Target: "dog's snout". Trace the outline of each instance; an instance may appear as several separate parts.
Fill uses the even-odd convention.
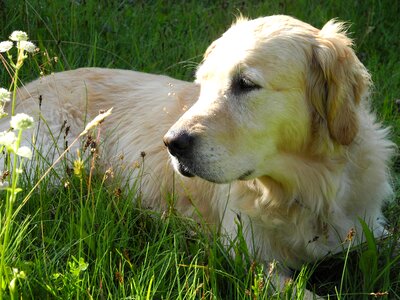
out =
[[[164,143],[168,148],[169,152],[174,156],[179,157],[184,157],[190,154],[193,146],[194,137],[191,135],[186,131],[181,131],[177,132],[173,131],[172,132],[168,132],[164,137],[163,139]]]

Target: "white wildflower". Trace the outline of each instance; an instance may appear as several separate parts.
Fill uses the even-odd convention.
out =
[[[14,31],[9,37],[10,40],[18,42],[22,41],[26,41],[28,40],[28,36],[26,32],[22,31]]]
[[[24,50],[30,53],[33,53],[36,49],[36,45],[29,41],[25,41],[23,40],[19,42],[18,41],[17,48],[20,49]]]
[[[11,98],[11,91],[10,93],[7,89],[1,88],[0,89],[0,102],[9,102]]]
[[[16,153],[18,156],[23,157],[29,159],[33,158],[32,157],[32,152],[30,148],[26,146],[23,146],[19,148]]]
[[[0,132],[0,145],[2,145],[6,146],[7,149],[13,148],[14,144],[16,140],[16,136],[14,132]]]
[[[24,113],[20,113],[18,114],[17,114],[11,118],[10,125],[11,127],[17,130],[24,130],[29,128],[32,127],[34,121],[33,118],[28,115]]]
[[[2,41],[4,42],[0,42],[0,53],[9,51],[13,46],[13,43],[10,41]]]

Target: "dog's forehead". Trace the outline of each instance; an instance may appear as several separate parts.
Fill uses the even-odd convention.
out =
[[[207,80],[211,74],[214,76],[218,76],[219,72],[221,74],[229,75],[237,66],[245,61],[250,51],[255,48],[257,42],[255,36],[249,33],[248,29],[242,28],[233,27],[226,32],[218,40],[214,41],[207,51],[204,61],[200,66],[196,74],[197,80]]]
[[[318,30],[310,25],[291,17],[278,15],[278,16],[265,17],[251,20],[240,19],[216,41],[212,43],[207,51],[203,62],[198,69],[196,76],[196,81],[199,82],[210,79],[211,75],[214,79],[222,80],[233,75],[242,69],[249,68],[257,69],[262,64],[264,69],[273,69],[280,60],[286,62],[294,58],[290,51],[291,45],[296,44],[295,48],[299,48],[299,43],[293,43],[297,39],[304,39],[302,46],[307,47],[305,40],[307,35],[311,36],[316,34]],[[280,70],[285,69],[280,66]]]

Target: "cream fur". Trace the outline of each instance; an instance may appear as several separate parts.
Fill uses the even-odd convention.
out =
[[[42,96],[41,113],[53,132],[59,132],[64,119],[71,127],[69,137],[74,138],[83,128],[86,121],[96,116],[99,110],[114,107],[113,113],[102,126],[103,135],[108,137],[100,156],[106,166],[123,164],[130,175],[127,179],[133,184],[141,172],[134,168],[135,162],[141,162],[140,152],[146,152],[142,188],[145,205],[164,210],[166,193],[173,190],[173,170],[167,150],[163,144],[163,135],[172,135],[184,130],[197,138],[190,162],[173,159],[176,165],[186,164],[187,169],[198,177],[190,178],[176,175],[174,189],[178,196],[176,207],[184,214],[193,215],[196,207],[207,221],[222,225],[223,231],[233,238],[238,227],[235,222],[240,214],[248,244],[264,262],[276,259],[286,266],[295,268],[342,249],[347,234],[353,227],[360,239],[362,232],[358,218],[365,219],[378,237],[384,232],[382,210],[384,200],[390,198],[392,190],[389,182],[388,163],[394,148],[388,137],[388,130],[381,127],[369,109],[370,76],[351,48],[352,42],[346,35],[341,23],[330,21],[320,30],[288,16],[272,16],[249,21],[242,18],[210,46],[197,73],[196,83],[188,83],[163,76],[146,74],[130,71],[90,68],[58,73],[36,80],[19,90],[19,111],[39,115],[38,100]],[[235,76],[244,76],[258,87],[245,93],[233,92],[232,86]],[[46,128],[42,126],[42,132],[47,140]]]

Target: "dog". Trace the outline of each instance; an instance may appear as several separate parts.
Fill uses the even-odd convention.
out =
[[[392,192],[388,166],[395,147],[388,137],[390,131],[380,125],[370,107],[371,78],[367,70],[357,57],[343,23],[331,20],[321,30],[289,16],[276,15],[250,20],[240,17],[231,28],[209,46],[197,71],[195,82],[186,82],[159,75],[146,74],[133,71],[90,68],[61,72],[41,78],[19,89],[17,111],[29,113],[44,121],[37,136],[50,152],[52,148],[49,133],[61,132],[65,120],[68,125],[70,142],[100,110],[113,107],[113,113],[102,124],[102,134],[106,136],[100,158],[107,167],[120,165],[132,185],[140,179],[144,205],[162,210],[168,206],[165,200],[167,193],[174,193],[176,200],[174,206],[184,215],[200,217],[206,222],[219,225],[228,238],[237,234],[239,220],[249,249],[266,263],[276,260],[285,268],[295,268],[342,250],[349,232],[356,232],[358,242],[362,241],[362,229],[359,219],[365,220],[377,238],[385,233],[385,221],[382,211],[384,201],[390,199]],[[280,278],[286,278],[283,270]]]

